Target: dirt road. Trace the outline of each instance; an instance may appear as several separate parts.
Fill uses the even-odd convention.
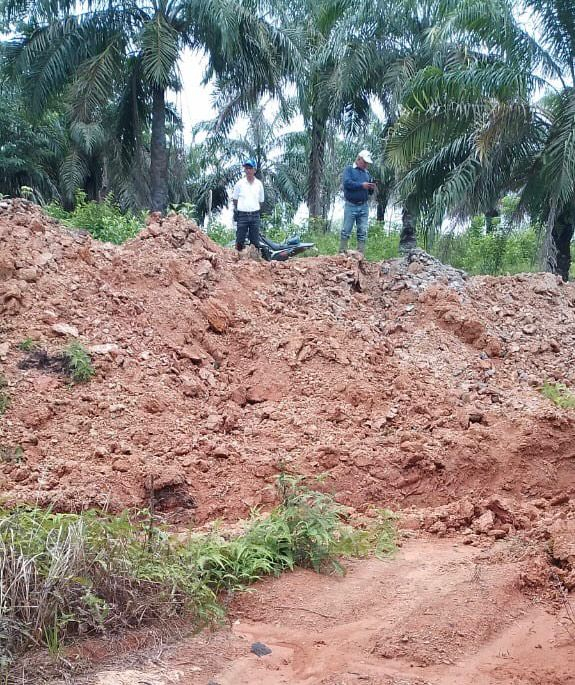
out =
[[[96,685],[169,685],[399,685],[572,685],[575,681],[575,629],[561,612],[555,614],[535,597],[529,598],[517,589],[521,567],[519,549],[514,550],[509,542],[497,543],[484,552],[452,541],[410,540],[391,561],[361,560],[350,562],[344,578],[320,576],[303,570],[261,583],[252,591],[236,598],[230,608],[231,628],[194,637],[163,650],[157,662],[162,666],[107,671],[89,680]],[[253,643],[261,642],[273,651],[261,658],[249,651]]]

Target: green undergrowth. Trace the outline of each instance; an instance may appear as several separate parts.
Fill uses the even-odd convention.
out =
[[[223,616],[221,594],[242,590],[263,576],[276,575],[299,566],[321,572],[343,572],[340,557],[390,554],[394,550],[395,530],[393,516],[387,511],[378,512],[368,525],[354,527],[347,522],[348,512],[329,495],[308,489],[299,478],[280,476],[277,485],[281,503],[267,515],[256,510],[244,524],[242,533],[231,538],[217,528],[206,534],[192,533],[183,541],[174,537],[156,523],[148,511],[114,516],[91,511],[80,514],[61,514],[36,508],[0,509],[0,658],[2,667],[8,670],[13,659],[32,645],[40,646],[57,655],[67,639],[80,634],[104,633],[153,621],[166,621],[182,616],[200,626]]]
[[[145,212],[135,213],[122,211],[117,205],[112,195],[108,195],[102,202],[88,201],[83,191],[77,191],[75,197],[75,208],[71,211],[67,211],[59,203],[52,203],[44,207],[46,213],[71,228],[86,230],[95,238],[102,241],[120,244],[135,237],[143,227],[145,222]]]
[[[575,396],[564,384],[558,383],[545,383],[540,389],[541,394],[552,402],[557,406],[564,409],[571,409],[575,408]]]
[[[17,347],[20,351],[29,352],[33,351],[39,347],[39,342],[30,337],[26,337],[26,338],[18,343]]]

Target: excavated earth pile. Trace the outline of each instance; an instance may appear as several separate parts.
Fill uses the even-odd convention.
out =
[[[342,256],[269,263],[241,259],[216,245],[191,221],[153,216],[138,238],[121,247],[96,242],[87,235],[65,229],[28,202],[0,202],[0,362],[10,404],[0,421],[0,482],[5,503],[33,502],[71,511],[92,507],[121,508],[152,505],[169,519],[202,525],[219,516],[231,520],[246,515],[252,507],[274,503],[273,480],[282,469],[305,475],[327,474],[325,485],[342,502],[362,513],[384,506],[403,511],[403,527],[443,536],[456,533],[473,546],[519,534],[550,552],[550,568],[532,563],[521,576],[527,588],[551,573],[567,588],[575,587],[575,424],[573,411],[558,408],[538,391],[544,381],[575,386],[575,287],[547,274],[469,278],[418,250],[407,258],[376,264]],[[96,373],[88,383],[74,385],[62,365],[37,363],[38,350],[22,350],[33,340],[51,361],[76,339],[91,353]]]

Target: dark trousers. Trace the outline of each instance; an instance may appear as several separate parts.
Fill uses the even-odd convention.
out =
[[[239,252],[244,248],[246,237],[249,236],[249,242],[259,250],[260,216],[259,212],[246,212],[238,211],[237,218],[236,241],[236,247]]]

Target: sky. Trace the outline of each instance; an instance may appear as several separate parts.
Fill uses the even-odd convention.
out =
[[[192,129],[199,122],[213,118],[216,113],[211,104],[212,96],[212,88],[201,84],[204,70],[206,65],[206,59],[200,53],[187,50],[183,56],[180,69],[183,89],[176,96],[176,102],[181,112],[184,124],[184,137],[187,145],[192,141]]]

